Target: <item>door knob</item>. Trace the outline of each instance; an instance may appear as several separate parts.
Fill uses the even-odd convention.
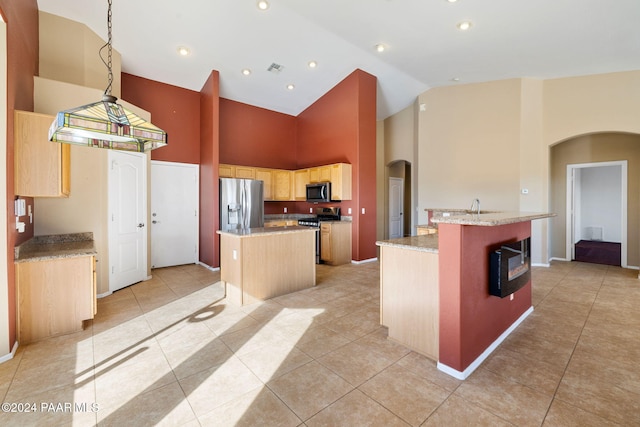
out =
[[[136,226],[139,228],[143,228],[145,226],[144,223],[140,223]]]

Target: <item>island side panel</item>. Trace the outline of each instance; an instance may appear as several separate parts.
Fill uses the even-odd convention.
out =
[[[489,296],[489,254],[504,242],[513,242],[530,237],[531,231],[530,220],[501,226],[477,226],[450,224],[439,224],[440,284],[440,344],[439,361],[445,365],[462,372],[523,314],[531,307],[531,282],[513,294],[514,299]]]
[[[241,260],[243,238],[224,233],[220,235],[220,255],[221,279],[225,286],[226,298],[235,305],[243,305],[242,294],[242,265]]]
[[[390,246],[381,246],[381,323],[389,328],[388,334],[389,338],[435,360],[438,358],[438,327],[439,321],[438,270],[438,254]]]
[[[243,304],[249,304],[315,286],[315,230],[297,232],[259,235],[243,238],[243,300]]]

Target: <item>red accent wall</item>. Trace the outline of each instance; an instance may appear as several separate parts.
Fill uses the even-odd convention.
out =
[[[450,224],[439,224],[439,295],[440,299],[439,332],[439,362],[461,372],[463,371],[524,313],[531,307],[531,282],[513,294],[515,299],[497,297],[489,295],[489,254],[504,242],[512,242],[524,239],[531,236],[531,222],[527,221],[503,226],[469,226]]]
[[[352,164],[353,201],[340,203],[342,213],[346,215],[348,208],[352,208],[353,225],[352,258],[360,261],[378,256],[375,244],[376,234],[376,97],[377,82],[375,77],[361,70],[356,70],[304,111],[298,117],[298,168],[343,162]],[[305,202],[301,210],[306,214],[309,207]],[[366,214],[360,213],[364,207]]]
[[[36,0],[0,0],[0,11],[6,24],[7,32],[7,154],[6,162],[7,186],[7,198],[5,207],[7,211],[8,249],[7,265],[8,273],[7,282],[8,286],[9,348],[12,348],[16,340],[15,281],[14,257],[13,250],[14,246],[32,237],[34,232],[32,227],[24,233],[18,234],[15,225],[14,204],[14,149],[13,145],[14,109],[33,111],[34,101],[33,77],[38,75],[39,47],[38,9]],[[26,198],[28,204],[33,204],[33,198]]]
[[[220,159],[221,163],[281,169],[295,169],[297,164],[296,157],[296,117],[230,100],[220,98]]]
[[[196,164],[200,163],[200,93],[190,90],[151,80],[125,73],[121,73],[122,99],[140,107],[151,113],[152,123],[168,133],[168,145],[152,151],[151,158],[157,160]]]
[[[201,137],[200,146],[200,239],[199,243],[200,261],[205,264],[214,267],[219,267],[219,239],[216,232],[219,228],[219,174],[218,170],[219,158],[219,74],[216,70],[212,72],[200,92],[200,133]]]

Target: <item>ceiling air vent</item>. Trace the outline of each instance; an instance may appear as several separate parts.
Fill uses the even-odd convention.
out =
[[[276,74],[283,70],[284,66],[276,63],[272,63],[268,68],[267,71],[271,72]]]

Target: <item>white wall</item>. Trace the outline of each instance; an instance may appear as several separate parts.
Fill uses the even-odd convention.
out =
[[[582,168],[580,177],[581,195],[581,236],[589,237],[585,230],[589,227],[603,227],[603,240],[610,242],[621,242],[622,238],[621,231],[622,205],[621,182],[621,166],[604,166],[597,167]]]

